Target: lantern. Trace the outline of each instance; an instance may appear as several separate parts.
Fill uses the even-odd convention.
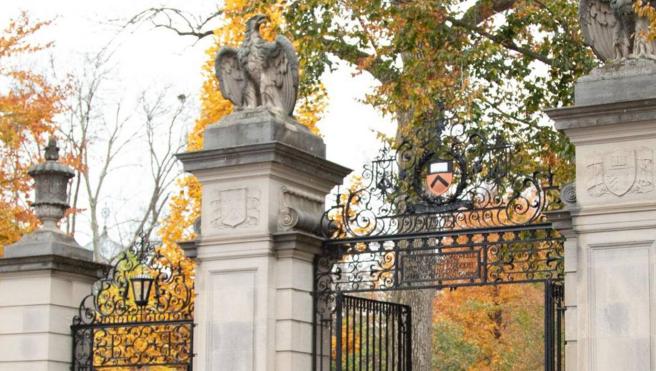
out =
[[[134,277],[130,278],[130,283],[132,290],[133,296],[136,304],[140,307],[145,307],[148,303],[150,294],[154,280],[152,276],[145,274],[141,274]]]

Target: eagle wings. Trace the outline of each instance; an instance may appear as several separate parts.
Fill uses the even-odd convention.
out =
[[[580,0],[579,13],[583,34],[586,42],[598,57],[604,61],[613,61],[625,58],[641,57],[655,59],[656,42],[647,40],[644,35],[648,26],[648,20],[635,14],[633,10],[633,0]],[[656,1],[651,0],[649,5],[653,6]]]
[[[215,63],[216,75],[219,81],[221,94],[233,103],[236,109],[252,108],[264,106],[291,116],[294,110],[297,97],[299,79],[298,70],[298,58],[290,41],[283,36],[278,36],[274,42],[267,42],[260,37],[259,26],[267,19],[259,14],[248,21],[244,41],[239,48],[223,47],[218,52]]]

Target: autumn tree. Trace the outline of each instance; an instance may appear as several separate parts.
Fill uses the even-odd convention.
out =
[[[577,19],[577,0],[391,0],[294,0],[284,1],[266,0],[257,3],[262,7],[279,7],[284,17],[285,30],[297,44],[304,71],[302,82],[306,87],[320,81],[322,74],[333,67],[335,58],[347,62],[376,79],[380,83],[365,100],[399,123],[399,136],[406,134],[410,128],[435,119],[439,102],[467,124],[467,130],[493,131],[516,146],[515,157],[523,172],[543,166],[552,167],[561,182],[573,178],[573,149],[565,137],[548,125],[542,109],[572,104],[574,81],[597,63],[589,50],[584,47]],[[410,293],[405,299],[419,315],[413,317],[418,325],[414,326],[415,352],[413,363],[419,370],[430,368],[431,311],[432,293]],[[164,8],[150,19],[156,26],[173,30],[180,35],[199,39],[207,37],[206,26],[210,21],[220,19],[230,9],[227,5],[201,22],[192,22],[183,12]],[[243,9],[252,9],[246,1],[242,1]]]
[[[544,332],[543,328],[544,314],[544,286],[540,284],[511,284],[505,285],[461,288],[454,290],[443,290],[435,297],[433,323],[434,328],[433,357],[433,370],[535,370],[544,368]]]
[[[309,63],[307,70],[313,72],[305,78],[318,80],[332,64],[331,57],[336,57],[355,66],[374,77],[380,84],[366,99],[371,104],[397,120],[401,136],[413,126],[422,125],[436,118],[438,101],[467,124],[466,129],[501,135],[516,146],[515,156],[524,171],[534,170],[542,164],[553,167],[562,182],[573,177],[573,149],[565,137],[546,124],[542,109],[572,104],[574,81],[591,69],[596,63],[590,51],[584,47],[578,23],[577,12],[578,2],[571,0],[481,0],[474,1],[446,0],[430,1],[310,0],[292,2],[285,14],[290,33],[305,46],[299,51]],[[422,370],[429,369],[431,360],[431,340],[430,311],[433,293],[405,292],[400,299],[413,307],[413,339],[413,365]]]
[[[25,233],[33,229],[37,225],[37,220],[30,210],[27,201],[31,188],[31,180],[27,173],[28,168],[39,159],[41,150],[48,135],[54,132],[53,118],[60,110],[65,91],[63,87],[48,81],[44,75],[27,67],[26,59],[33,58],[52,44],[36,44],[31,39],[40,30],[48,26],[49,22],[31,20],[27,13],[23,13],[8,23],[0,36],[0,117],[0,255],[4,246],[15,242]]]

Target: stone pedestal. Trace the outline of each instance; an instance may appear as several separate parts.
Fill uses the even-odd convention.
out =
[[[325,195],[349,173],[348,169],[325,160],[325,146],[322,140],[294,121],[261,108],[254,110],[240,111],[207,129],[204,150],[179,155],[185,169],[198,177],[203,186],[200,237],[195,246],[185,246],[189,256],[195,256],[197,263],[196,283],[197,295],[195,320],[197,324],[194,348],[196,355],[194,368],[200,370],[267,371],[308,370],[312,369],[312,318],[313,262],[321,247],[321,239],[315,235],[323,209]]]
[[[549,115],[576,146],[576,170],[575,197],[569,197],[566,208],[556,217],[556,227],[561,229],[567,238],[565,257],[566,283],[566,361],[568,370],[647,370],[656,368],[656,213],[656,183],[654,162],[656,153],[656,63],[649,61],[629,61],[624,64],[604,67],[581,79],[576,86],[576,106],[548,111]]]
[[[52,245],[63,254],[36,254],[24,253],[22,243],[6,247],[6,256],[0,259],[0,370],[24,371],[69,371],[72,359],[72,342],[70,326],[74,315],[76,315],[81,301],[90,292],[92,284],[98,279],[103,267],[92,261],[91,252],[78,247],[74,250],[58,245]],[[85,253],[89,253],[86,259],[79,258]]]

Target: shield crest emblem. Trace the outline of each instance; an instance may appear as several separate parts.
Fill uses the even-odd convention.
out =
[[[429,164],[429,168],[426,177],[426,184],[430,192],[435,196],[439,196],[447,192],[453,180],[453,165],[451,161],[437,160]]]
[[[635,182],[637,173],[636,168],[636,160],[635,151],[631,150],[618,150],[605,155],[603,163],[604,181],[608,191],[618,196],[622,196],[630,190]]]
[[[238,189],[225,190],[220,192],[220,207],[221,223],[225,225],[233,228],[245,222],[247,217],[246,204],[246,189],[242,188]]]

